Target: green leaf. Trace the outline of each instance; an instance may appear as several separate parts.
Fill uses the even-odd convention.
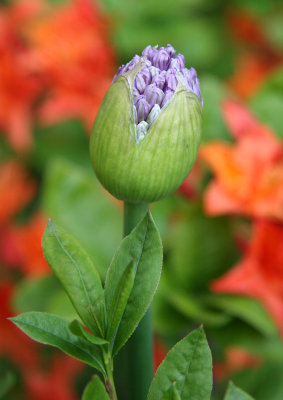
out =
[[[227,90],[224,85],[220,80],[213,76],[209,75],[205,75],[201,77],[201,89],[202,95],[205,105],[203,109],[203,121],[202,138],[202,142],[207,142],[213,140],[220,140],[231,141],[232,139],[224,122],[223,117],[221,113],[221,104],[227,95]]]
[[[199,322],[204,323],[213,327],[222,326],[228,323],[231,319],[231,317],[219,312],[212,311],[202,305],[197,297],[195,298],[189,294],[175,287],[176,288],[169,288],[166,292],[166,300],[178,311],[183,315],[195,321]]]
[[[128,339],[135,329],[137,325],[148,308],[156,291],[160,277],[162,264],[162,246],[159,234],[150,213],[147,213],[143,220],[137,226],[122,242],[116,253],[108,270],[105,287],[105,297],[107,312],[108,316],[112,307],[114,298],[118,290],[119,284],[123,275],[131,262],[136,259],[136,273],[133,287],[124,312],[117,332],[113,350],[115,355]]]
[[[181,398],[176,388],[176,383],[174,382],[167,392],[166,392],[162,398],[162,400],[181,400]]]
[[[259,121],[261,121],[270,127],[278,137],[283,138],[283,115],[282,111],[283,103],[283,68],[278,68],[266,79],[255,95],[251,99],[249,103],[251,109],[255,114]]]
[[[149,391],[148,400],[159,400],[163,399],[165,394],[175,382],[175,387],[181,399],[200,400],[209,400],[212,387],[212,361],[211,354],[202,326],[191,333],[186,337],[175,345],[169,352],[157,371]]]
[[[69,329],[73,335],[74,334],[76,336],[81,337],[96,345],[104,345],[109,343],[109,342],[99,337],[97,337],[93,335],[86,330],[85,330],[81,324],[78,320],[73,320],[69,325]]]
[[[251,325],[263,334],[267,336],[277,336],[277,329],[274,323],[268,314],[259,302],[251,298],[242,296],[230,295],[213,295],[211,296],[207,296],[206,302],[210,305],[218,308],[233,316],[235,316],[245,321]]]
[[[166,240],[168,244],[167,250],[168,256],[166,260],[173,272],[175,280],[178,286],[189,291],[194,291],[198,294],[211,280],[220,276],[230,267],[232,267],[238,258],[238,250],[233,235],[233,227],[229,218],[225,217],[208,218],[203,212],[199,203],[180,202],[178,210],[182,217],[175,220],[170,226]]]
[[[5,397],[8,393],[13,387],[17,382],[17,380],[16,376],[12,372],[8,370],[4,370],[2,374],[1,372],[0,379],[0,399],[4,399]]]
[[[43,236],[42,245],[45,257],[48,263],[62,284],[76,310],[83,321],[90,330],[97,334],[103,335],[105,319],[104,311],[105,307],[103,290],[100,278],[91,260],[85,251],[75,239],[61,228],[49,221]]]
[[[92,170],[88,170],[68,161],[60,159],[55,159],[48,166],[44,181],[42,201],[45,214],[49,216],[68,232],[76,237],[81,244],[83,246],[98,269],[101,276],[104,280],[106,274],[106,270],[121,239],[122,224],[121,213],[117,206],[105,192],[101,187]]]
[[[123,273],[121,277],[114,296],[112,302],[109,312],[108,317],[108,324],[107,337],[111,344],[111,351],[113,345],[116,334],[128,301],[130,295],[133,288],[135,276],[136,275],[137,263],[133,259]]]
[[[10,319],[24,332],[34,340],[44,344],[55,346],[67,354],[80,360],[87,364],[91,365],[105,375],[105,371],[103,365],[100,355],[95,347],[85,340],[72,334],[69,330],[69,323],[60,317],[51,314],[38,312],[26,312]]]
[[[75,120],[71,120],[67,120],[61,121],[51,125],[37,125],[33,126],[33,134],[34,144],[29,159],[33,167],[38,169],[41,174],[45,168],[47,163],[50,162],[50,159],[56,157],[63,157],[77,163],[79,165],[89,165],[88,148],[88,140],[85,127],[82,122]],[[64,0],[52,0],[58,2],[66,1]]]
[[[54,275],[48,275],[42,277],[30,278],[20,281],[16,288],[15,293],[13,297],[13,306],[17,313],[31,311],[47,311],[49,301],[54,296],[58,294],[58,292],[62,291],[62,287]]]
[[[94,376],[94,377],[88,384],[85,389],[83,393],[82,400],[109,400],[109,397],[106,391],[104,384],[103,384],[98,376]]]
[[[226,393],[225,396],[224,400],[253,400],[251,396],[250,396],[242,390],[237,387],[231,382],[230,382]]]

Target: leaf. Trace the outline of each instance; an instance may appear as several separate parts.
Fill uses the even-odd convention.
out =
[[[181,400],[181,398],[176,388],[176,383],[174,382],[167,392],[166,392],[162,398],[162,400]]]
[[[13,297],[13,306],[17,313],[23,312],[32,311],[47,311],[48,304],[51,298],[63,289],[57,279],[52,275],[48,275],[42,277],[30,278],[23,280],[17,285],[15,293]]]
[[[224,400],[253,400],[251,396],[250,396],[242,390],[237,387],[231,382],[230,382],[226,393],[225,396]]]
[[[108,318],[108,324],[107,337],[111,344],[111,351],[112,349],[113,343],[118,329],[130,295],[133,288],[136,273],[137,265],[135,260],[131,261],[121,277],[118,285],[109,311]]]
[[[9,370],[4,370],[0,377],[0,399],[4,399],[4,398],[17,382],[17,378],[14,373]]]
[[[103,280],[105,278],[106,270],[116,249],[119,244],[121,239],[122,223],[121,214],[118,207],[109,197],[105,195],[101,187],[92,170],[88,170],[68,161],[60,159],[55,159],[48,166],[43,185],[43,206],[45,214],[49,216],[68,232],[76,237],[81,244],[83,246],[98,269]],[[89,157],[88,154],[84,157]]]
[[[128,339],[131,335],[148,308],[156,291],[160,277],[162,264],[162,246],[159,234],[150,213],[147,213],[143,219],[131,233],[123,240],[112,261],[107,274],[105,286],[105,297],[107,312],[109,316],[114,297],[117,292],[120,281],[125,271],[134,258],[136,261],[136,273],[133,288],[130,295],[124,312],[117,332],[113,350],[114,356]]]
[[[168,286],[165,293],[166,299],[169,303],[172,306],[179,312],[188,318],[198,322],[204,323],[210,326],[215,327],[222,326],[228,323],[231,319],[231,317],[219,312],[212,311],[202,305],[200,301],[199,296],[195,296],[196,298],[189,294],[181,290],[176,287],[172,287]]]
[[[63,157],[77,163],[79,165],[89,165],[88,148],[88,140],[83,123],[77,120],[71,120],[67,120],[61,121],[51,125],[49,124],[44,126],[41,124],[40,126],[36,125],[33,128],[34,145],[29,159],[33,167],[37,168],[42,173],[50,159],[56,157]],[[61,2],[66,0],[56,0],[57,2],[61,1]]]
[[[77,313],[74,308],[62,286],[56,277],[53,274],[48,276],[27,278],[21,281],[19,285],[18,284],[12,299],[13,306],[17,313],[32,311],[40,311],[58,315],[71,320],[77,317]]]
[[[202,138],[202,142],[207,142],[213,140],[220,140],[231,141],[232,139],[224,122],[223,117],[221,113],[221,104],[227,95],[227,90],[224,85],[222,81],[211,75],[204,75],[201,79],[201,91],[205,106],[203,109],[203,121]]]
[[[225,217],[209,218],[204,215],[200,204],[195,203],[191,204],[186,201],[180,203],[178,212],[182,214],[182,218],[176,219],[171,225],[166,240],[170,247],[168,253],[167,262],[174,272],[174,278],[180,288],[199,293],[207,283],[221,275],[230,267],[232,267],[238,258],[238,250],[233,237],[233,227],[229,218]]]
[[[82,400],[109,400],[109,397],[107,393],[104,384],[101,382],[100,378],[96,375],[88,384],[85,389],[83,393]]]
[[[209,400],[212,387],[212,362],[211,353],[202,327],[195,330],[182,340],[175,345],[169,352],[157,371],[152,383],[147,400],[161,400],[165,394],[171,387],[174,383],[179,396],[184,400]]]
[[[279,138],[283,138],[283,115],[281,111],[283,106],[283,67],[277,69],[269,75],[268,79],[264,80],[263,85],[259,89],[256,94],[252,97],[249,103],[252,110],[257,118],[265,124],[270,127]]]
[[[43,236],[42,245],[45,257],[48,263],[62,284],[68,295],[72,303],[82,320],[90,330],[97,334],[103,335],[105,318],[104,311],[105,306],[103,289],[99,275],[94,266],[91,260],[85,251],[75,239],[61,228],[49,221]]]
[[[38,312],[28,312],[9,319],[14,323],[24,332],[34,340],[44,344],[55,346],[67,354],[80,360],[87,364],[91,365],[105,375],[105,371],[103,365],[100,355],[94,346],[89,343],[85,340],[74,335],[68,330],[69,323],[60,317],[51,314]]]
[[[83,328],[83,327],[78,320],[73,320],[69,325],[69,329],[73,335],[80,337],[81,337],[96,345],[104,345],[110,343],[104,339],[97,337],[93,335]]]
[[[242,296],[230,295],[214,295],[207,297],[207,304],[219,308],[223,310],[227,313],[231,315],[235,316],[245,321],[261,332],[263,334],[267,336],[277,336],[277,329],[274,323],[268,314],[257,300],[250,298]]]

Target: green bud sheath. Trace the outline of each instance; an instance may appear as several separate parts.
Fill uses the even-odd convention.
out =
[[[91,158],[96,175],[104,187],[116,198],[133,203],[149,203],[164,198],[176,190],[185,179],[191,170],[196,159],[200,142],[202,105],[199,98],[180,81],[173,96],[161,110],[157,118],[149,128],[145,136],[138,141],[136,137],[136,116],[134,112],[133,95],[133,80],[144,64],[140,62],[134,69],[120,76],[110,88],[106,94],[97,115],[90,140],[90,148]]]

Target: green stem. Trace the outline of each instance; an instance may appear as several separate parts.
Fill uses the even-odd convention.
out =
[[[139,325],[132,336],[129,340],[126,346],[127,359],[128,363],[127,368],[128,373],[127,382],[130,400],[145,400],[152,380],[153,372],[152,337],[152,330],[151,313],[149,309],[148,311],[141,321]],[[145,215],[149,207],[148,204],[133,204],[124,202],[124,236],[128,235],[135,227]]]
[[[106,383],[106,387],[108,391],[109,396],[111,400],[118,400],[115,387],[113,373],[113,362],[112,358],[110,354],[108,354],[107,353],[106,358],[104,354],[104,356],[106,371],[107,376]]]

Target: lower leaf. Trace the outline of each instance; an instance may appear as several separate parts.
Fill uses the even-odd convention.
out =
[[[211,353],[202,327],[200,327],[176,344],[169,352],[159,368],[152,383],[147,400],[178,399],[178,395],[181,400],[209,400],[212,387],[212,362]],[[166,397],[167,393],[170,394],[171,397]],[[174,390],[172,391],[172,385]],[[173,398],[171,394],[175,396]]]
[[[98,376],[94,376],[94,377],[88,384],[85,389],[83,393],[82,400],[110,400],[105,388],[104,384],[101,381]]]
[[[253,400],[253,398],[246,393],[244,391],[237,387],[231,382],[230,382],[226,393],[225,396],[224,400]]]
[[[95,368],[105,376],[105,371],[103,366],[103,362],[96,347],[82,338],[72,334],[69,329],[69,322],[58,316],[46,313],[38,312],[28,312],[9,319],[14,323],[25,333],[34,340],[44,344],[55,346],[67,354],[78,359]]]

